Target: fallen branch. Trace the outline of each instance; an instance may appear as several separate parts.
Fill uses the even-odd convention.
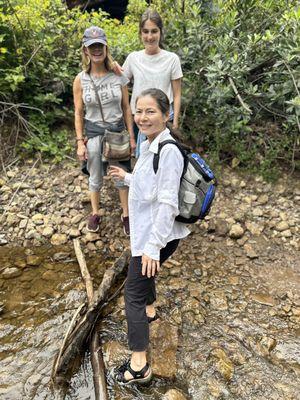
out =
[[[100,312],[104,304],[106,298],[117,277],[121,274],[129,263],[130,253],[129,249],[126,249],[115,263],[110,268],[105,271],[102,282],[94,294],[91,304],[79,317],[73,329],[69,332],[68,337],[65,338],[63,347],[60,352],[60,356],[55,359],[51,377],[52,381],[55,381],[57,376],[66,373],[70,368],[70,363],[76,356],[82,352],[82,348],[86,343],[87,339],[98,320]]]
[[[92,339],[89,347],[90,349],[92,369],[93,369],[93,376],[95,396],[95,400],[107,400],[108,398],[105,375],[105,368],[102,354],[100,346],[99,335],[98,337],[97,329],[93,329],[92,334]],[[81,250],[79,239],[74,239],[73,242],[76,256],[80,267],[81,273],[85,283],[87,295],[88,305],[89,306],[92,304],[94,293],[92,280],[86,264],[85,258]]]
[[[232,78],[229,75],[228,80],[229,78],[229,82],[241,105],[245,110],[251,114],[252,114],[252,111],[245,102],[244,102],[239,93]]]

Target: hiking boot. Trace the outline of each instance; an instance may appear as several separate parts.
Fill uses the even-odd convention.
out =
[[[130,229],[129,222],[129,218],[128,216],[126,217],[121,216],[121,220],[123,225],[123,229],[124,233],[126,236],[130,236]]]
[[[96,214],[94,215],[90,215],[88,221],[87,226],[87,230],[90,232],[97,232],[99,229],[100,216]]]

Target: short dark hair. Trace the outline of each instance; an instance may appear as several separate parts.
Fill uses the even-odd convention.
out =
[[[170,103],[168,97],[162,90],[154,88],[143,90],[140,94],[136,99],[136,104],[139,99],[143,97],[149,96],[153,98],[156,102],[159,109],[164,115],[168,113],[170,108]]]
[[[158,12],[154,10],[152,10],[148,8],[142,15],[140,19],[139,26],[139,33],[141,34],[144,26],[147,20],[148,21],[149,20],[156,24],[160,31],[160,35],[159,46],[161,48],[163,48],[164,34],[164,30],[162,18]]]

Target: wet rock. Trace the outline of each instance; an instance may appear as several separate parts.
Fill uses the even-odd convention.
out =
[[[114,366],[118,366],[127,359],[129,358],[130,352],[129,353],[128,348],[116,341],[110,341],[104,344],[103,345],[103,357],[106,367],[107,368],[111,368]]]
[[[53,260],[56,261],[60,261],[68,259],[70,255],[70,253],[66,252],[58,252],[53,255]]]
[[[0,246],[3,246],[7,244],[8,242],[8,241],[5,237],[4,235],[0,235]]]
[[[68,242],[68,238],[66,234],[62,234],[56,233],[51,238],[51,244],[54,245],[62,245]]]
[[[26,267],[27,265],[27,263],[25,259],[21,258],[16,258],[14,261],[14,265],[17,267],[22,269]]]
[[[165,394],[162,399],[165,400],[185,400],[187,399],[181,392],[176,389],[169,389]]]
[[[32,266],[37,266],[41,264],[41,258],[39,256],[35,255],[28,255],[26,259],[26,264]]]
[[[226,381],[230,381],[233,377],[234,371],[234,366],[232,362],[223,349],[219,348],[218,348],[211,351],[211,355],[216,361],[216,366],[221,375],[225,378]]]
[[[252,299],[256,302],[260,304],[266,305],[269,306],[275,306],[277,303],[275,299],[269,295],[260,293],[256,293],[252,295]]]
[[[159,321],[156,323],[151,325],[150,333],[151,349],[151,364],[154,374],[166,378],[174,378],[176,374],[177,370],[176,354],[178,345],[178,328],[172,325],[165,321]]]
[[[244,234],[244,230],[240,224],[233,224],[231,228],[229,233],[229,237],[233,239],[237,239],[241,238]]]
[[[51,281],[55,282],[57,279],[57,274],[56,272],[52,270],[47,270],[49,271],[45,271],[42,275],[42,279],[46,280],[47,281]]]
[[[22,271],[20,269],[13,267],[9,268],[5,268],[1,275],[4,279],[8,279],[17,277],[21,275],[22,273]]]

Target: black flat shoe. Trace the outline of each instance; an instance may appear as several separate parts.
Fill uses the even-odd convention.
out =
[[[130,364],[130,360],[129,360],[125,362],[125,363],[115,370],[114,376],[117,382],[121,384],[142,383],[146,383],[150,381],[152,377],[152,370],[149,364],[147,362],[146,364],[142,369],[138,371],[134,371],[131,367]],[[133,377],[129,380],[125,379],[125,372],[128,371],[132,376]],[[149,373],[146,375],[147,371]]]

